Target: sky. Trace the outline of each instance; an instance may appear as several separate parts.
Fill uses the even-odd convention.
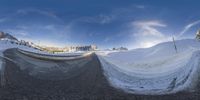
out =
[[[196,0],[12,0],[12,2],[8,0],[0,0],[0,30],[11,34],[15,36],[20,39],[31,41],[37,44],[48,46],[55,46],[59,47],[77,45],[86,45],[95,44],[101,49],[111,48],[116,47],[121,47],[121,46],[129,48],[129,49],[149,47],[161,42],[167,41],[171,41],[173,36],[177,39],[191,38],[195,38],[195,34],[200,27],[200,11],[199,13],[200,5],[199,7],[200,1]]]

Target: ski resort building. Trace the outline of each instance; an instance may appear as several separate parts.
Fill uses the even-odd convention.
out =
[[[97,50],[97,46],[95,45],[90,45],[88,46],[74,46],[66,47],[65,46],[64,51],[68,52],[81,51],[92,51]]]

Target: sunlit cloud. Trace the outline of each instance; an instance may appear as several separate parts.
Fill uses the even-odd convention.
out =
[[[151,36],[163,37],[162,36],[164,35],[156,28],[159,27],[164,27],[168,26],[158,21],[154,20],[152,21],[137,21],[132,23],[136,30],[137,29],[138,29],[138,33],[134,34],[136,35]]]
[[[132,28],[133,32],[132,35],[133,33],[133,38],[135,41],[133,46],[132,44],[132,48],[145,48],[153,46],[161,42],[167,41],[171,38],[170,37],[166,35],[157,28],[163,28],[167,27],[167,25],[157,20],[151,20],[149,21],[136,21],[131,23]]]
[[[194,26],[198,24],[200,24],[200,20],[196,20],[198,21],[195,21],[191,23],[190,23],[184,27],[184,29],[175,37],[179,38],[181,36]]]

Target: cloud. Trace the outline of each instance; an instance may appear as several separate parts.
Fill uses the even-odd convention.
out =
[[[7,18],[1,18],[0,21],[0,23],[4,22],[8,20]]]
[[[26,32],[20,32],[16,33],[22,36],[27,36],[29,34]]]
[[[113,16],[115,15],[110,15],[100,14],[100,15],[89,17],[84,17],[79,20],[85,22],[90,23],[94,23],[103,24],[107,24],[113,21],[115,17]]]
[[[133,14],[137,11],[139,10],[137,9],[145,9],[146,7],[146,5],[138,5],[134,4],[129,6],[116,8],[112,9],[109,13],[100,13],[99,15],[91,16],[82,17],[78,20],[81,21],[89,23],[93,23],[104,24],[112,23],[113,21],[120,20],[126,20],[131,18],[133,18],[128,15],[128,14],[132,15]]]
[[[139,35],[137,34],[145,36],[151,36],[149,35],[154,36],[161,37],[164,35],[156,28],[159,27],[164,27],[168,26],[156,20],[152,20],[154,21],[137,21],[132,23],[132,25],[138,29],[138,33],[135,35]]]
[[[110,23],[113,18],[113,16],[100,15],[99,14],[100,21],[98,21],[102,24],[105,24]]]
[[[16,37],[25,37],[29,35],[29,33],[27,31],[18,29],[6,29],[8,30],[4,30],[9,33],[13,33]]]
[[[20,30],[26,30],[30,27],[23,25],[17,25],[16,28]]]
[[[196,25],[200,23],[200,20],[196,20],[198,21],[195,21],[185,26],[184,29],[175,37],[180,37],[181,36],[191,28]]]
[[[131,23],[133,38],[134,42],[132,43],[130,47],[133,48],[145,48],[150,47],[157,44],[161,42],[167,41],[171,38],[170,37],[166,35],[157,28],[163,28],[167,27],[167,25],[157,20],[150,20],[148,21],[136,21]]]
[[[53,24],[44,26],[44,29],[51,30],[55,31],[56,30],[55,25],[51,25]]]
[[[36,13],[50,17],[56,19],[54,20],[62,21],[61,18],[59,18],[56,14],[51,11],[48,11],[36,9],[32,9],[28,8],[30,9],[21,9],[17,10],[17,14],[21,14],[25,15],[33,12]]]
[[[104,42],[108,42],[112,39],[110,37],[105,37]]]
[[[144,9],[146,7],[143,5],[135,5],[136,8],[140,9]]]

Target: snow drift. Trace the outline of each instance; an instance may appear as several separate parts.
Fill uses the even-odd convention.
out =
[[[175,41],[178,49],[178,53],[176,53],[173,46],[173,42],[167,42],[159,44],[150,48],[144,48],[123,52],[118,52],[110,53],[106,55],[98,54],[98,56],[103,67],[105,76],[109,79],[110,84],[117,88],[121,89],[127,92],[138,94],[165,94],[174,93],[180,91],[189,90],[193,90],[197,82],[196,82],[199,76],[198,75],[200,60],[200,50],[199,52],[200,44],[197,40],[188,39],[184,40]]]

